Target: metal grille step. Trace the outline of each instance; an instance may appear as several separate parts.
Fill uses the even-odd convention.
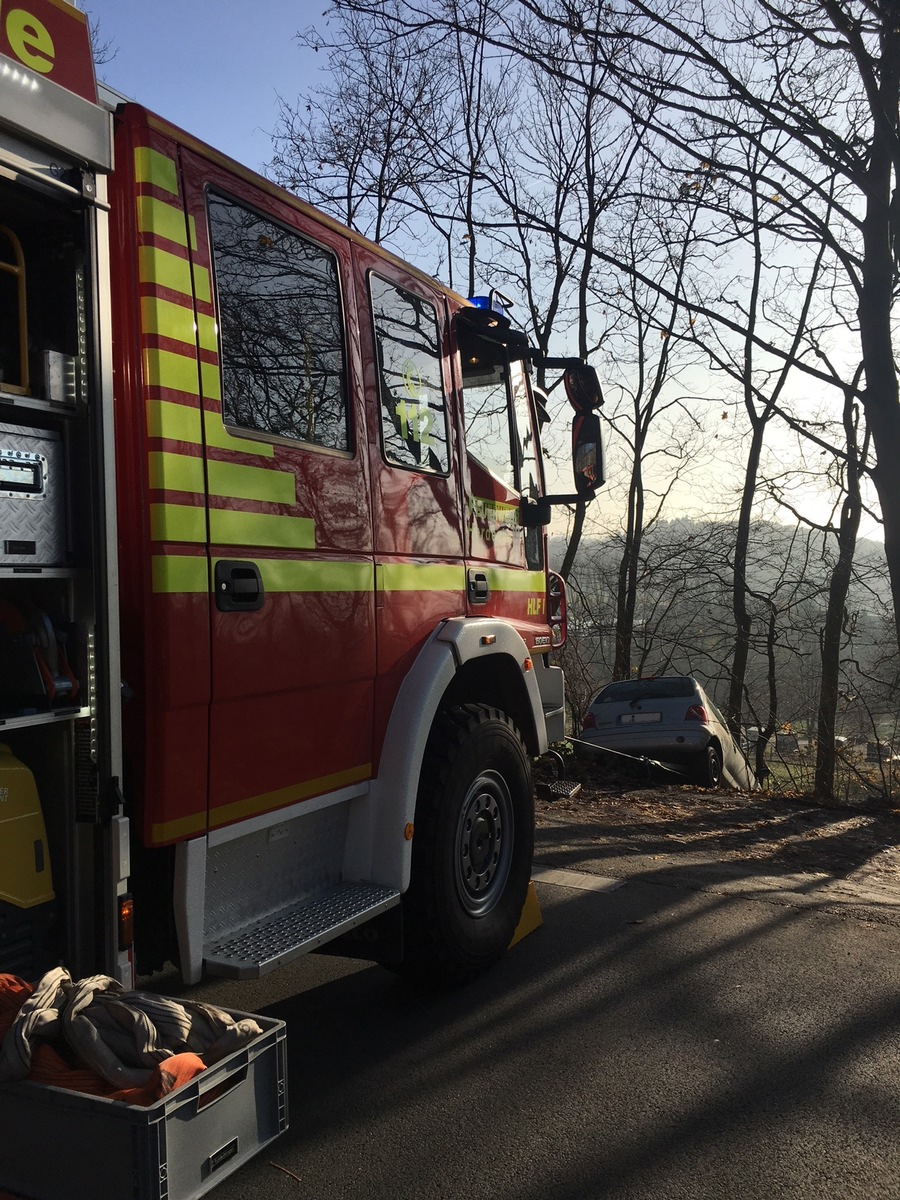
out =
[[[577,782],[558,780],[551,783],[539,783],[536,787],[536,791],[539,797],[546,801],[553,801],[572,798],[580,793],[582,785]]]
[[[205,969],[209,974],[237,978],[257,978],[335,938],[339,935],[399,903],[400,893],[396,890],[369,883],[352,882],[338,885],[316,898],[288,910],[282,910],[265,921],[237,931],[226,940],[215,941],[204,948]]]

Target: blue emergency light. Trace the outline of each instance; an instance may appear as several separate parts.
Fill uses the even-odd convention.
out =
[[[468,298],[471,305],[476,308],[495,313],[508,321],[510,319],[508,310],[514,303],[493,289],[488,296],[472,296]]]

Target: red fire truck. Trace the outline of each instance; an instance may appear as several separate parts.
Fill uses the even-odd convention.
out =
[[[548,655],[565,640],[565,588],[547,568],[545,531],[553,501],[590,498],[603,479],[596,375],[578,362],[541,359],[496,302],[471,302],[139,106],[96,90],[85,15],[60,0],[25,0],[0,12],[0,967],[31,979],[56,962],[78,975],[103,970],[124,981],[172,960],[190,983],[206,972],[247,978],[323,946],[444,979],[490,964],[510,943],[528,890],[533,842],[531,761],[564,735],[563,677]],[[561,373],[573,407],[574,494],[546,496],[539,436],[545,410],[532,378],[536,368]]]

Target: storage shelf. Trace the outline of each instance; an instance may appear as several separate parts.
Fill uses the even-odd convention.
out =
[[[92,715],[90,707],[84,706],[73,706],[51,711],[18,716],[4,717],[0,716],[0,733],[12,729],[54,724]]]
[[[76,403],[72,402],[50,401],[26,395],[14,394],[0,390],[0,408],[7,407],[32,412],[40,412],[57,416],[70,417],[76,413],[77,409]]]
[[[86,576],[88,573],[85,568],[62,566],[46,566],[19,564],[0,564],[0,580],[20,580],[24,581],[42,579],[73,579],[78,577],[79,573]]]

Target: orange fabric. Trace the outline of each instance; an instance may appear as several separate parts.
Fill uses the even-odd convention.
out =
[[[0,974],[0,1041],[2,1041],[14,1022],[17,1015],[23,1004],[33,993],[33,986],[17,976]]]
[[[162,1098],[191,1080],[206,1068],[202,1060],[196,1054],[185,1052],[170,1057],[156,1067],[150,1080],[143,1088],[125,1089],[109,1093],[109,1098],[133,1105],[147,1106]]]
[[[106,1096],[112,1093],[113,1087],[93,1070],[69,1064],[51,1044],[43,1044],[36,1047],[33,1053],[30,1072],[28,1078],[33,1082],[96,1095]]]
[[[207,1067],[195,1053],[186,1052],[173,1055],[155,1068],[148,1082],[141,1088],[117,1089],[94,1071],[70,1062],[52,1045],[45,1043],[36,1047],[32,1055],[31,1067],[28,1078],[33,1082],[111,1099],[134,1105],[148,1106],[194,1078]],[[15,976],[0,974],[0,1042],[5,1037],[24,1003],[33,994],[34,986]]]

